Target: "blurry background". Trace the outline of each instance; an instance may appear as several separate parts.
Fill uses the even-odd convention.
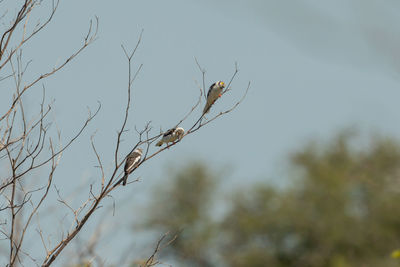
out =
[[[98,40],[61,72],[45,82],[48,100],[55,99],[54,119],[64,138],[72,136],[86,118],[88,107],[95,109],[98,100],[102,103],[101,113],[77,143],[63,155],[55,183],[78,206],[88,197],[71,194],[79,187],[100,182],[95,157],[90,146],[89,137],[97,130],[95,141],[104,163],[111,169],[116,132],[122,121],[126,100],[127,66],[121,46],[133,48],[143,28],[143,39],[135,58],[135,66],[144,65],[134,86],[133,107],[123,145],[124,154],[138,141],[133,126],[142,127],[151,120],[155,131],[172,127],[196,101],[201,74],[194,61],[195,56],[206,71],[206,85],[218,80],[228,81],[238,61],[239,73],[230,92],[213,107],[213,115],[229,107],[242,95],[249,80],[252,84],[246,99],[236,110],[200,131],[141,167],[136,173],[142,181],[116,191],[106,206],[90,222],[68,253],[76,256],[96,234],[96,265],[113,266],[136,265],[153,251],[155,244],[162,234],[169,231],[180,235],[161,255],[160,261],[177,266],[397,266],[398,262],[390,257],[391,252],[400,247],[399,195],[400,127],[399,85],[400,3],[396,1],[381,2],[372,0],[305,1],[227,0],[214,1],[182,0],[120,1],[70,0],[61,2],[54,20],[43,33],[24,49],[25,60],[33,59],[30,69],[32,76],[48,71],[48,67],[60,62],[81,43],[90,19],[97,15],[100,20]],[[45,17],[51,4],[45,1],[36,17]],[[57,220],[70,216],[61,204]],[[30,103],[33,110],[41,103],[39,97]],[[71,264],[64,255],[58,264],[67,266]],[[53,238],[57,237],[57,225],[53,225]],[[87,261],[86,253],[80,260]]]

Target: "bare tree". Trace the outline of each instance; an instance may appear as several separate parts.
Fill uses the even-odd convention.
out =
[[[52,21],[60,1],[53,1],[49,16],[44,22],[30,23],[30,16],[39,8],[42,1],[24,0],[15,17],[11,18],[9,24],[1,34],[0,45],[0,82],[6,85],[2,93],[3,98],[9,97],[9,106],[1,109],[0,118],[0,165],[5,172],[1,172],[0,191],[2,201],[0,205],[2,242],[8,241],[9,245],[7,266],[14,266],[18,263],[22,263],[22,257],[30,257],[29,252],[23,250],[23,244],[28,228],[32,223],[34,217],[46,199],[51,188],[54,172],[59,162],[62,152],[70,146],[81,134],[91,120],[97,114],[98,109],[94,114],[90,114],[78,132],[63,146],[52,137],[48,136],[50,125],[49,116],[53,103],[46,104],[44,84],[42,91],[35,95],[41,96],[42,101],[37,113],[33,115],[25,112],[25,97],[27,90],[37,90],[38,83],[57,73],[94,41],[97,33],[97,17],[94,23],[90,22],[89,28],[80,47],[60,64],[51,68],[32,80],[25,80],[25,75],[29,68],[30,61],[24,62],[23,57],[23,48],[27,46],[32,37],[40,35],[41,31]],[[47,174],[47,183],[39,187],[29,188],[26,184],[35,172],[39,170],[49,170]],[[4,20],[8,18],[6,8],[1,8],[3,13],[0,17]],[[5,91],[7,86],[14,86],[14,90]],[[0,4],[5,5],[2,0]]]
[[[62,153],[72,145],[81,135],[88,125],[99,112],[101,105],[93,112],[89,111],[87,118],[75,134],[62,146],[60,129],[54,138],[50,132],[52,122],[49,116],[54,103],[47,104],[44,85],[40,86],[38,83],[55,74],[68,64],[96,39],[99,19],[92,21],[80,47],[61,64],[54,67],[30,81],[25,81],[25,74],[29,69],[30,61],[24,62],[22,55],[23,49],[32,37],[40,34],[41,30],[50,23],[58,7],[59,0],[54,0],[47,21],[28,28],[30,15],[39,8],[42,0],[25,0],[11,20],[9,26],[2,32],[0,43],[0,82],[12,84],[15,90],[3,93],[9,97],[9,107],[0,110],[0,198],[0,246],[4,246],[4,242],[8,243],[7,258],[7,266],[16,266],[28,259],[38,266],[50,266],[80,232],[90,218],[112,191],[120,188],[126,155],[120,156],[121,139],[125,133],[131,105],[133,83],[141,70],[142,64],[133,70],[133,60],[142,39],[142,33],[134,49],[130,53],[122,46],[128,65],[127,92],[128,96],[124,115],[115,139],[113,167],[111,171],[105,170],[101,156],[96,148],[93,135],[91,139],[92,148],[97,160],[100,171],[100,185],[91,184],[85,189],[89,196],[77,209],[71,206],[57,187],[53,187],[54,173],[61,159]],[[243,100],[249,88],[250,82],[242,98],[230,108],[207,120],[200,111],[188,131],[174,142],[158,150],[152,144],[164,133],[153,134],[151,121],[142,129],[135,128],[138,138],[137,144],[132,144],[132,151],[140,146],[143,150],[142,159],[137,167],[180,142],[188,135],[192,134],[211,122],[235,109]],[[45,202],[50,202],[49,193],[53,189],[62,205],[73,214],[74,220],[70,229],[62,229],[63,236],[51,246],[46,242],[47,234],[41,227],[39,212]],[[24,249],[24,242],[28,231],[33,231],[31,225],[36,222],[37,235],[41,240],[46,253],[41,259],[34,258],[29,251]],[[176,128],[190,118],[200,105],[205,94],[205,71],[195,60],[202,74],[202,86],[199,86],[199,97],[190,110],[176,124]],[[28,90],[33,90],[36,97],[40,95],[41,103],[35,115],[25,112],[26,102],[25,95]],[[32,179],[39,170],[46,175],[45,184],[32,186]],[[155,256],[165,235],[157,244],[156,249],[144,266],[153,265]],[[230,91],[232,83],[238,72],[236,65],[234,72],[222,95]],[[7,19],[6,15],[0,15],[0,19]],[[0,5],[5,3],[0,0]]]

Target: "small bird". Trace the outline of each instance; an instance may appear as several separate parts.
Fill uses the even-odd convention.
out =
[[[208,91],[207,96],[207,102],[203,110],[203,114],[205,114],[209,112],[210,108],[219,97],[221,97],[222,92],[225,86],[225,83],[222,81],[218,81],[211,85]]]
[[[124,168],[125,176],[124,174],[122,185],[125,186],[127,182],[127,179],[130,173],[132,173],[136,168],[140,162],[142,154],[142,150],[141,148],[137,148],[127,156]]]
[[[176,127],[178,128],[173,128],[164,133],[160,141],[158,142],[157,142],[156,146],[160,147],[161,146],[165,143],[166,143],[168,147],[168,143],[173,142],[175,142],[177,139],[181,139],[182,138],[184,133],[184,129],[180,127]]]

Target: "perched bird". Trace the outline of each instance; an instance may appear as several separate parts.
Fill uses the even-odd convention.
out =
[[[162,146],[165,142],[168,146],[168,143],[173,142],[174,142],[178,139],[181,139],[184,133],[184,129],[180,127],[176,127],[178,128],[173,128],[164,133],[160,141],[158,142],[157,142],[156,146]]]
[[[222,92],[225,86],[225,83],[222,81],[218,81],[211,85],[208,91],[207,96],[207,102],[203,110],[203,114],[208,113],[210,109],[210,108],[219,97],[221,97]]]
[[[127,179],[130,173],[132,173],[136,168],[140,162],[142,154],[142,150],[141,148],[137,148],[127,156],[124,168],[125,176],[124,174],[122,185],[125,186],[127,181]]]

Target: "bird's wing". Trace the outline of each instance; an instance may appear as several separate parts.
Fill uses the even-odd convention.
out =
[[[177,128],[174,128],[170,129],[162,135],[164,136],[162,137],[165,137],[169,135],[172,135],[176,129]]]
[[[210,87],[207,94],[207,98],[208,98],[212,90],[216,84],[217,83],[213,83]]]
[[[129,172],[135,168],[138,164],[139,163],[141,158],[141,154],[137,152],[133,151],[128,157],[126,161],[125,168],[124,167],[125,172]]]

